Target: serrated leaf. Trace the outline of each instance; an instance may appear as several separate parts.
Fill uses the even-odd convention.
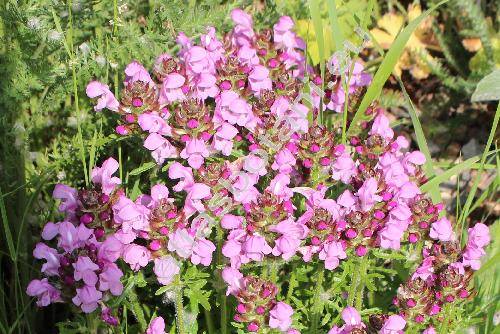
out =
[[[483,78],[478,84],[471,98],[471,102],[490,101],[496,101],[500,100],[500,69],[498,69]]]

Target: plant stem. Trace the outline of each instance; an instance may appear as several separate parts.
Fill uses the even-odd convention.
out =
[[[319,322],[320,314],[321,314],[323,305],[321,304],[321,300],[320,296],[322,291],[322,286],[324,278],[324,269],[322,265],[319,265],[317,269],[316,286],[313,297],[312,310],[311,323],[312,321],[311,332],[313,334],[318,333]]]
[[[216,333],[215,330],[212,318],[211,313],[210,311],[204,308],[204,314],[207,328],[208,334],[214,334]]]
[[[221,273],[219,271],[218,278],[218,295],[219,299],[221,316],[220,323],[220,332],[223,334],[227,334],[227,303],[225,291],[224,287],[225,285],[223,281]],[[219,224],[217,224],[217,257],[216,266],[219,267],[222,263],[222,249],[224,238],[224,232]]]
[[[180,275],[176,275],[175,281],[175,285],[179,286],[178,287],[178,291],[176,292],[175,301],[176,322],[177,334],[185,334],[186,332],[184,326],[184,322],[183,313],[184,309],[183,304],[183,293],[181,284]]]

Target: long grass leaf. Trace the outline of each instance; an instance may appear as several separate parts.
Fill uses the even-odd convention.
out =
[[[371,104],[380,94],[385,83],[389,77],[402,54],[407,43],[413,33],[422,21],[441,5],[449,1],[450,0],[445,0],[440,2],[423,13],[418,17],[412,21],[399,33],[386,54],[380,66],[374,76],[372,83],[369,87],[361,102],[348,130],[348,135],[351,134],[354,129],[362,119],[366,111]]]
[[[338,18],[336,4],[336,0],[327,0],[328,10],[330,22],[331,31],[332,35],[332,39],[335,45],[335,51],[341,50],[343,46],[344,40],[345,38],[343,32],[339,23]]]
[[[15,249],[11,231],[10,228],[4,201],[3,196],[0,196],[0,209],[2,221],[3,225],[8,248],[10,257],[13,262],[17,261],[17,254]],[[2,190],[0,188],[0,195],[2,194]]]

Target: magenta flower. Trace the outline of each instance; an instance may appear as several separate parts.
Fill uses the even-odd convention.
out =
[[[100,111],[105,108],[117,112],[119,107],[119,103],[112,92],[109,89],[108,85],[106,85],[97,81],[92,81],[87,85],[86,89],[86,93],[89,98],[98,98],[97,105],[93,107],[95,111]]]
[[[481,261],[480,260],[486,253],[482,248],[470,247],[466,247],[466,248],[462,256],[463,258],[462,262],[464,266],[470,266],[472,270],[476,270],[480,269],[481,265]]]
[[[191,82],[193,90],[193,97],[199,99],[204,100],[210,97],[214,98],[219,94],[219,89],[217,85],[216,86],[217,78],[213,74],[209,73],[201,73],[192,78]]]
[[[169,285],[173,280],[175,275],[179,274],[180,270],[179,264],[177,262],[172,256],[168,255],[159,258],[154,259],[154,266],[153,270],[157,278],[159,283],[163,285]]]
[[[124,247],[123,254],[123,260],[128,264],[129,264],[132,270],[137,271],[142,267],[145,267],[149,262],[151,258],[151,254],[147,248],[143,246],[135,244],[129,244]]]
[[[112,207],[114,215],[114,222],[119,225],[121,225],[122,230],[126,233],[131,232],[145,231],[149,231],[149,223],[148,218],[149,210],[142,205],[134,203],[133,201],[122,195],[118,200]]]
[[[44,225],[41,236],[42,236],[43,239],[47,241],[51,240],[56,237],[59,233],[59,223],[58,223],[49,222]]]
[[[98,259],[105,261],[114,262],[121,256],[123,248],[123,244],[113,235],[107,237],[105,241],[100,244],[98,251]]]
[[[42,280],[32,280],[29,284],[26,291],[27,294],[32,297],[37,297],[37,303],[36,301],[37,306],[42,307],[47,306],[52,303],[61,301],[60,292],[53,286],[49,283],[47,278],[43,278]]]
[[[242,289],[243,285],[243,274],[236,269],[231,267],[227,267],[223,269],[222,273],[222,277],[224,281],[228,284],[228,288],[226,294],[226,295],[233,294],[233,295],[237,293],[238,291]]]
[[[437,334],[436,329],[435,331],[434,327],[431,326],[429,327],[422,332],[422,334]]]
[[[351,178],[357,174],[357,170],[356,166],[349,153],[345,152],[342,155],[338,156],[332,166],[332,178],[335,180],[341,180],[344,184],[349,184]]]
[[[84,313],[91,313],[97,308],[98,304],[102,297],[102,292],[97,290],[94,286],[85,285],[82,287],[76,289],[77,295],[72,298],[73,303],[77,306],[81,307],[81,308]]]
[[[248,258],[257,261],[262,261],[265,255],[271,254],[272,249],[267,242],[264,237],[259,235],[255,234],[254,235],[248,236],[242,244],[242,250]]]
[[[434,269],[433,264],[434,258],[432,257],[428,257],[424,259],[422,263],[416,270],[411,277],[413,281],[417,278],[419,278],[425,281],[426,281],[434,275]]]
[[[445,242],[454,239],[454,234],[452,226],[448,219],[444,217],[443,217],[431,224],[431,229],[429,235],[431,238],[439,240]]]
[[[273,38],[277,48],[292,49],[298,47],[297,38],[295,34],[292,30],[294,26],[293,20],[288,16],[282,16],[278,21],[273,27],[273,31],[274,33]]]
[[[165,334],[165,322],[163,318],[161,317],[155,317],[151,322],[148,327],[145,334]]]
[[[341,312],[341,316],[346,325],[351,327],[358,326],[363,326],[364,328],[364,324],[362,324],[361,317],[358,311],[353,307],[348,306]]]
[[[111,194],[113,192],[117,185],[121,184],[121,180],[117,177],[112,176],[119,168],[119,164],[114,158],[109,158],[102,163],[101,167],[96,167],[92,170],[91,175],[92,181],[95,184],[101,184],[102,192],[107,195]]]
[[[269,321],[269,327],[271,328],[278,329],[283,332],[285,332],[291,327],[292,321],[293,310],[291,306],[283,302],[278,302],[273,309],[269,312],[270,316]]]
[[[385,225],[383,229],[379,233],[380,243],[380,247],[386,249],[391,249],[400,250],[400,243],[402,239],[407,226],[403,225],[399,222],[394,220],[389,220]]]
[[[380,332],[380,334],[401,334],[406,325],[406,321],[401,316],[397,315],[391,315],[385,322]]]
[[[93,233],[91,229],[86,228],[82,223],[77,228],[73,223],[67,222],[60,222],[59,225],[59,237],[57,246],[67,252],[71,252],[75,249],[83,246],[86,241],[90,238]]]
[[[207,50],[210,57],[213,63],[215,63],[220,60],[224,59],[224,55],[225,51],[223,47],[223,42],[219,41],[216,35],[216,31],[214,27],[206,27],[206,34],[202,34],[200,38],[201,43],[203,47]]]
[[[239,8],[237,8],[232,10],[231,14],[231,18],[235,24],[232,33],[232,43],[234,46],[241,47],[245,45],[250,45],[255,35],[252,27],[253,25],[252,17]]]
[[[371,135],[375,135],[375,134],[379,135],[387,141],[390,141],[394,136],[394,132],[391,128],[389,119],[384,115],[381,113],[376,117],[375,118],[372,127],[372,128],[369,133]]]
[[[237,124],[237,125],[245,127],[252,131],[257,124],[257,119],[254,115],[251,106],[234,91],[224,91],[216,98],[216,106],[214,118],[214,122],[222,123],[222,119],[233,125]]]
[[[196,265],[201,264],[205,266],[209,266],[212,261],[212,255],[216,248],[214,244],[210,240],[204,239],[199,239],[194,242],[193,248],[193,252],[191,256],[191,262]]]
[[[296,159],[294,155],[287,149],[285,148],[281,150],[275,155],[273,164],[271,165],[271,169],[279,171],[281,173],[289,174],[296,165]]]
[[[220,150],[223,155],[228,156],[231,154],[234,145],[233,140],[239,132],[234,126],[224,121],[218,129],[214,137],[213,144],[215,150]]]
[[[186,70],[188,74],[193,76],[197,74],[206,73],[214,73],[214,65],[205,49],[199,46],[191,46],[187,51],[184,56],[186,65]]]

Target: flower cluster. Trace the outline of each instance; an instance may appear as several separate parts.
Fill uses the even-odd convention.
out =
[[[456,303],[470,296],[472,272],[480,267],[480,259],[489,240],[488,226],[477,224],[470,229],[466,247],[461,250],[449,219],[443,217],[443,205],[433,203],[419,187],[427,181],[422,172],[425,157],[421,152],[409,150],[410,144],[405,137],[395,135],[383,110],[370,105],[360,131],[343,141],[339,125],[326,126],[318,121],[318,113],[325,112],[335,120],[336,113],[343,113],[372,79],[360,62],[341,63],[335,56],[330,59],[323,92],[318,86],[322,81],[314,68],[306,66],[304,54],[305,44],[293,31],[293,20],[282,16],[272,30],[254,31],[251,16],[237,8],[230,13],[235,27],[220,39],[210,26],[197,42],[182,33],[177,38],[179,49],[178,55],[162,54],[156,60],[151,74],[138,62],[132,62],[125,69],[124,88],[119,102],[106,84],[94,81],[87,86],[87,95],[96,101],[95,110],[110,109],[121,116],[115,131],[120,135],[140,137],[146,150],[159,166],[167,162],[168,180],[152,186],[148,194],[131,197],[114,174],[120,166],[112,157],[91,171],[92,186],[79,190],[59,183],[52,196],[60,201],[59,211],[64,214],[63,222],[46,224],[41,237],[48,242],[56,239],[56,249],[39,242],[33,256],[46,261],[42,267],[43,279],[31,281],[27,293],[38,298],[38,306],[70,300],[88,314],[101,306],[101,318],[114,326],[119,322],[105,301],[122,293],[120,262],[127,271],[136,272],[150,266],[159,284],[166,286],[182,275],[185,267],[209,267],[218,244],[218,268],[225,268],[220,275],[237,302],[233,319],[243,331],[259,333],[280,332],[290,334],[299,334],[292,306],[278,300],[278,283],[260,279],[253,271],[255,263],[300,261],[306,264],[320,263],[322,268],[333,272],[344,261],[370,256],[372,251],[396,252],[418,242],[422,247],[422,261],[408,280],[398,290],[395,300],[398,314],[373,314],[365,324],[357,310],[349,306],[340,314],[345,324],[331,329],[329,334],[377,332],[388,334],[400,333],[408,325],[429,326],[444,303]],[[145,333],[164,333],[165,319],[156,317]]]

